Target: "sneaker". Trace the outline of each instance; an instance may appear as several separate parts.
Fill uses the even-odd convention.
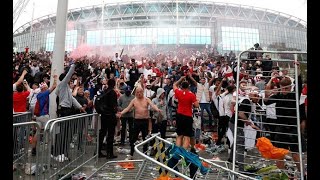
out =
[[[288,155],[285,155],[285,159],[288,160],[292,160],[292,157]]]
[[[68,157],[67,157],[63,154],[61,155],[64,161],[68,161],[69,160]]]
[[[70,148],[73,149],[75,147],[74,143],[70,143]]]
[[[209,160],[212,161],[221,161],[221,159],[219,157],[215,156],[211,159]]]
[[[64,162],[64,158],[63,160],[62,155],[59,155],[53,159],[57,160],[56,161],[60,162]]]
[[[176,131],[175,133],[171,134],[171,136],[177,136],[177,135]]]
[[[126,155],[128,156],[124,159],[127,160],[133,160],[133,157],[130,155]]]

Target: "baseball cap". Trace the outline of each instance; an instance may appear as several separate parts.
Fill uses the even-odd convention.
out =
[[[132,90],[130,86],[128,86],[123,90],[127,91],[131,91]]]

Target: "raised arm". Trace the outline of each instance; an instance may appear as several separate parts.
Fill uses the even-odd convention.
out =
[[[220,90],[221,92],[221,88],[224,80],[225,82],[226,80],[225,76],[218,86],[215,92],[217,95]]]
[[[173,84],[173,91],[175,91],[175,90],[180,88],[178,87],[181,82],[185,79],[185,76],[182,76],[180,79]]]
[[[32,92],[30,91],[32,90],[28,84],[27,80],[26,82],[25,80],[23,83],[24,86],[27,90],[28,91]]]
[[[188,76],[193,84],[196,85],[197,85],[197,81],[194,79],[190,73],[188,73]]]
[[[17,81],[17,82],[14,83],[15,85],[16,86],[22,83],[26,74],[27,74],[27,71],[25,70],[24,69],[21,75]]]
[[[209,82],[209,87],[212,86],[214,80],[216,79],[214,75],[209,81],[208,84]]]
[[[74,73],[76,65],[74,64],[72,64],[68,72],[61,82],[61,83],[65,83],[66,84],[69,82],[71,78],[73,73]]]
[[[50,93],[56,88],[57,84],[57,75],[54,75],[53,77],[54,81],[52,85],[49,90],[49,94]]]

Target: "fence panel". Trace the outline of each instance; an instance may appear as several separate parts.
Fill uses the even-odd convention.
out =
[[[233,141],[232,152],[232,170],[248,174],[254,177],[262,178],[267,177],[271,178],[281,176],[305,180],[303,169],[306,162],[306,152],[303,133],[300,128],[301,121],[306,119],[305,112],[300,110],[302,102],[300,101],[301,89],[300,85],[302,84],[299,74],[299,64],[306,64],[306,61],[301,61],[297,64],[298,56],[308,54],[305,52],[283,51],[244,51],[239,54],[237,64],[237,80],[235,97],[235,120],[234,124],[230,122],[229,128],[233,134],[232,143]],[[274,60],[262,59],[253,59],[243,58],[243,55],[250,52],[261,52],[267,54],[274,54],[278,57],[282,54],[292,54],[295,60],[283,59],[279,58]],[[272,61],[274,67],[279,67],[271,70],[266,70],[262,69],[261,73],[257,73],[255,69],[245,69],[246,65],[250,64],[259,68],[259,64],[265,64],[266,61]],[[243,119],[243,108],[239,109],[239,104],[245,106],[250,106],[251,110],[247,115],[247,119]],[[253,79],[260,81],[262,76],[265,81],[265,86],[259,87],[252,84],[250,80]],[[250,104],[242,103],[244,99],[250,99]],[[237,125],[241,122],[245,122],[245,125]],[[250,125],[251,123],[258,127],[258,129]],[[268,149],[268,151],[264,151],[263,147]],[[272,145],[268,144],[269,139]]]
[[[30,122],[32,121],[32,116],[31,112],[22,112],[20,113],[14,113],[13,116],[13,123],[17,123]]]
[[[43,137],[39,148],[40,166],[44,167],[45,171],[39,175],[39,179],[63,179],[68,177],[76,171],[83,167],[85,164],[93,162],[95,164],[98,159],[97,153],[98,139],[98,129],[94,129],[93,122],[97,124],[97,121],[93,121],[93,118],[98,119],[99,114],[89,114],[83,113],[49,120],[42,132]]]
[[[23,123],[17,123],[13,124],[13,179],[39,179],[39,177],[35,175],[41,171],[39,164],[39,158],[38,153],[32,153],[32,148],[38,149],[39,147],[37,144],[35,147],[32,140],[39,139],[40,135],[40,129],[39,125],[35,122],[25,122]],[[34,139],[30,138],[33,137]]]

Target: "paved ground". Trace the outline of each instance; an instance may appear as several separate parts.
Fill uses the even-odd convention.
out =
[[[121,153],[117,153],[116,149],[121,146],[115,145],[114,148],[114,152],[118,157],[111,162],[105,158],[99,158],[97,163],[93,160],[88,162],[83,168],[78,169],[75,173],[84,173],[88,176],[92,174],[99,169],[91,179],[126,179],[130,180],[137,179],[136,174],[142,174],[138,179],[156,179],[159,175],[158,171],[158,167],[155,163],[148,162],[145,165],[144,171],[139,173],[138,171],[142,165],[142,161],[138,161],[134,162],[136,168],[133,170],[124,169],[120,167],[115,161],[119,161],[124,160],[127,156],[127,154]],[[263,159],[257,151],[258,150],[253,150],[248,152],[244,162],[254,165],[265,165],[265,166],[274,164],[276,162]],[[216,155],[211,154],[205,151],[198,151],[199,156],[205,159],[212,159],[217,157],[222,161],[216,161],[216,163],[226,168],[226,162],[228,158],[228,152],[229,151],[225,150]],[[210,172],[211,176],[206,177],[199,174],[199,179],[226,179],[227,177],[225,171],[224,172],[215,167],[216,172]],[[88,147],[87,151],[81,160],[70,165],[72,168],[76,168],[80,164],[90,158],[93,154],[95,150],[95,145],[93,144],[92,146]],[[23,167],[19,167],[18,170],[13,173],[14,179],[35,179],[35,176],[29,176],[24,173]],[[70,161],[59,163],[52,159],[52,163],[50,169],[54,171],[67,165]],[[69,156],[70,160],[77,159],[79,152],[73,150],[74,153]],[[138,160],[145,159],[136,152],[133,157],[134,160]],[[61,172],[57,172],[57,175],[62,175],[70,171],[72,169],[67,169]],[[171,131],[167,131],[167,137],[174,139],[172,135],[175,132]],[[120,147],[124,149],[130,150],[130,146],[127,142],[124,146]],[[34,162],[34,158],[29,153],[28,158],[30,158],[30,162]],[[46,175],[44,174],[39,179],[47,179]],[[40,153],[39,156],[40,158],[48,156]],[[306,162],[306,153],[304,156]],[[59,178],[56,175],[55,179]],[[231,167],[230,163],[228,167]]]

